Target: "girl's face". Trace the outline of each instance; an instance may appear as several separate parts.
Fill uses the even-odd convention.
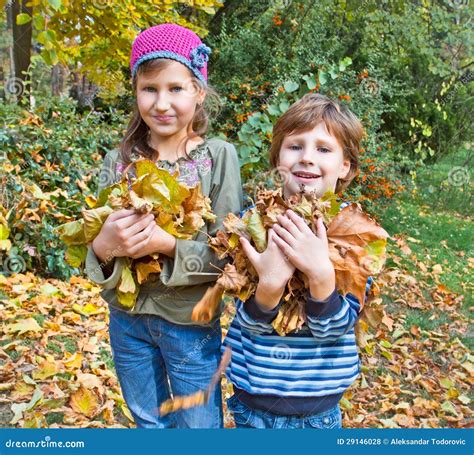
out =
[[[280,149],[278,170],[284,183],[284,196],[288,197],[302,190],[306,193],[315,191],[319,198],[328,190],[335,191],[338,178],[345,178],[350,171],[350,161],[344,157],[343,149],[337,138],[330,134],[324,122],[320,122],[311,130],[286,136]]]
[[[205,94],[187,68],[181,63],[173,61],[162,70],[137,75],[136,92],[138,109],[141,116],[150,129],[152,139],[158,140],[176,135],[180,138],[186,135],[194,116],[197,104],[203,103]]]

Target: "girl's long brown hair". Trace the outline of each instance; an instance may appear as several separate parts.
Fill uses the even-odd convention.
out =
[[[127,165],[132,162],[134,156],[142,156],[151,160],[155,160],[159,158],[159,151],[149,145],[149,128],[140,115],[136,101],[135,102],[134,111],[126,130],[125,135],[121,142],[119,147],[123,163]],[[191,127],[184,145],[186,147],[187,142],[194,137],[205,135],[208,129],[210,118],[214,117],[218,114],[220,106],[220,100],[216,91],[208,85],[205,85],[200,81],[189,71],[195,82],[206,94],[205,100],[203,104],[197,105],[196,110],[190,125]],[[136,85],[137,77],[144,74],[161,71],[173,62],[173,60],[163,59],[153,59],[142,63],[139,67],[136,75],[133,80],[133,90],[136,94]]]

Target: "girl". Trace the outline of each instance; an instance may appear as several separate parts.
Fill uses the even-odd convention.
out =
[[[360,307],[358,300],[350,294],[344,297],[337,292],[335,281],[335,271],[329,258],[328,245],[324,224],[319,219],[316,236],[297,213],[289,210],[270,230],[267,249],[260,255],[245,238],[241,239],[242,247],[258,273],[259,281],[255,295],[244,304],[238,300],[236,316],[230,327],[224,345],[232,346],[232,358],[227,374],[233,384],[234,394],[228,401],[228,407],[232,413],[237,427],[270,428],[341,428],[341,414],[338,403],[344,392],[358,376],[359,364],[354,328]],[[302,190],[314,192],[320,197],[328,190],[341,192],[357,173],[359,145],[363,131],[360,122],[352,113],[325,96],[309,94],[294,104],[275,124],[270,152],[270,163],[280,172],[283,182],[283,193],[286,198]],[[273,328],[271,323],[278,313],[285,287],[297,268],[308,277],[308,296],[306,306],[307,322],[299,332],[281,338]],[[370,277],[366,289],[370,287]]]
[[[215,280],[219,271],[215,266],[223,267],[207,245],[207,236],[215,234],[222,226],[222,220],[228,212],[240,212],[242,200],[238,160],[234,146],[221,140],[204,138],[208,122],[207,104],[217,95],[207,84],[207,63],[210,51],[194,32],[173,23],[150,27],[140,34],[133,43],[130,64],[136,101],[136,109],[120,147],[106,155],[99,179],[99,190],[119,180],[123,169],[136,158],[145,157],[156,161],[159,166],[172,172],[179,171],[179,180],[192,187],[200,183],[203,194],[210,197],[217,220],[214,224],[207,225],[190,240],[176,239],[156,225],[152,215],[138,214],[131,210],[117,210],[108,217],[99,234],[89,247],[85,270],[91,279],[103,287],[102,295],[110,307],[110,338],[115,366],[124,397],[138,427],[218,428],[222,426],[221,392],[218,386],[207,405],[184,410],[164,417],[159,416],[159,404],[173,396],[189,395],[205,387],[209,382],[220,361],[221,332],[218,316],[207,326],[192,325],[191,311],[207,289],[209,281]],[[142,285],[134,310],[128,311],[117,302],[114,289],[120,279],[124,258],[138,258],[157,252],[165,258],[161,274],[152,276]]]

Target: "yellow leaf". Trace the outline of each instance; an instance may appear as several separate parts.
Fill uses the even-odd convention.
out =
[[[83,355],[81,353],[77,352],[72,355],[70,353],[66,353],[67,355],[67,359],[63,362],[65,366],[68,370],[75,370],[80,368],[82,364],[83,359]]]
[[[448,389],[452,388],[455,384],[448,378],[442,378],[438,380],[440,384],[443,388]]]
[[[97,199],[94,196],[90,195],[85,198],[86,205],[87,204],[90,208],[94,208],[95,207],[97,203]]]
[[[33,379],[42,380],[47,378],[53,376],[59,372],[59,371],[57,363],[46,360],[39,365],[38,366],[39,370],[34,370],[32,374]]]
[[[78,304],[73,304],[72,309],[76,312],[83,315],[89,317],[87,316],[103,313],[105,312],[105,308],[98,307],[92,304],[93,303],[89,303],[84,306],[82,306]]]
[[[24,333],[29,332],[38,332],[44,329],[38,325],[37,321],[33,318],[28,318],[15,323],[9,324],[6,327],[6,332],[9,333],[19,332],[18,336]]]
[[[84,219],[84,233],[86,242],[91,242],[97,236],[101,229],[103,224],[107,218],[113,211],[112,207],[106,206],[88,210],[82,210],[82,215]]]
[[[91,390],[81,386],[75,393],[71,395],[70,405],[74,411],[82,414],[90,418],[95,417],[98,413],[100,409],[98,396]]]

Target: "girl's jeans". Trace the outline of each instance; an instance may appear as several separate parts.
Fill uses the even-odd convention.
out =
[[[133,315],[110,307],[110,339],[115,367],[125,400],[138,427],[145,428],[221,428],[223,422],[220,384],[218,384],[206,405],[178,411],[162,417],[159,413],[159,407],[167,398],[192,394],[207,387],[220,362],[221,331],[219,322],[212,328],[193,325],[184,326],[172,323],[153,315]]]
[[[327,411],[317,414],[306,416],[285,416],[273,414],[266,411],[249,408],[234,395],[227,400],[227,405],[229,410],[233,415],[235,423],[237,428],[270,428],[285,429],[306,428],[329,429],[342,428],[342,415],[338,404],[333,408]]]

